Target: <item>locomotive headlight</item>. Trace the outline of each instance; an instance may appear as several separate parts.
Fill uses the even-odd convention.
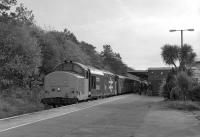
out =
[[[57,91],[60,92],[62,90],[59,88],[57,88]]]

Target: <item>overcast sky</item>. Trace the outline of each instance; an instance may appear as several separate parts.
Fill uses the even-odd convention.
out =
[[[111,45],[115,52],[119,52],[126,64],[136,69],[146,69],[149,67],[158,67],[165,66],[160,55],[162,46],[167,43],[172,44],[180,44],[180,32],[169,32],[169,29],[183,29],[194,28],[195,32],[184,32],[184,42],[192,45],[199,58],[200,56],[200,0],[18,0],[19,3],[23,3],[29,9],[33,10],[37,24],[46,29],[64,30],[66,28],[73,32],[77,36],[78,40],[87,42],[92,44],[96,47],[98,51],[102,50],[102,45],[107,44]]]

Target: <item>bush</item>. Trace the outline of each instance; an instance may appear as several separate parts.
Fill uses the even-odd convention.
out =
[[[170,95],[170,99],[172,100],[176,100],[180,99],[180,93],[181,91],[179,87],[175,87],[171,90]]]
[[[41,65],[40,47],[38,46],[37,39],[31,36],[30,32],[30,28],[27,26],[19,26],[10,24],[0,23],[0,67],[0,87],[1,89],[5,89],[9,88],[13,86],[25,87],[27,84],[29,77],[38,72],[38,67]]]
[[[190,94],[191,100],[196,101],[200,101],[200,85],[196,86],[193,88],[192,89],[190,93],[192,94]]]
[[[168,90],[167,83],[165,81],[161,84],[160,88],[160,92],[161,96],[162,96],[166,99],[170,99],[170,91]]]
[[[174,74],[175,76],[175,71],[172,69],[168,74],[166,80],[167,81],[164,81],[161,85],[160,89],[161,95],[162,96],[166,99],[170,99],[170,95],[171,91],[176,85],[175,86],[175,81]]]
[[[200,107],[198,103],[197,102],[185,101],[166,101],[165,103],[164,101],[164,106],[168,108],[181,110],[188,111],[199,111],[200,109]]]
[[[43,110],[44,108],[43,104],[41,104],[39,99],[40,97],[40,92],[36,92],[30,91],[26,89],[15,88],[11,88],[13,89],[5,90],[2,93],[0,97],[0,118],[1,118],[18,115],[26,113],[34,112],[36,111]]]
[[[180,98],[184,100],[189,97],[190,92],[189,94],[189,92],[192,86],[192,78],[188,76],[188,75],[187,73],[182,71],[183,72],[179,72],[176,77],[176,80],[177,86],[181,89]]]

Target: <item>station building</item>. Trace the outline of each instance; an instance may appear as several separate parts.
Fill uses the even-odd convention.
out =
[[[141,81],[147,81],[150,86],[151,84],[151,90],[154,92],[151,94],[156,96],[160,94],[159,93],[160,87],[164,80],[166,80],[167,76],[171,69],[171,67],[156,67],[154,68],[149,68],[146,70],[136,70],[128,71],[128,73],[139,77]],[[200,84],[200,59],[197,59],[193,65],[192,67],[193,73],[193,78],[196,82]]]
[[[161,67],[157,68],[148,68],[148,82],[151,86],[152,84],[152,91],[153,91],[152,95],[156,96],[159,95],[159,91],[162,83],[166,80],[168,74],[171,69],[170,67]]]
[[[151,86],[151,88],[152,92],[153,90],[152,95],[156,96],[160,94],[159,93],[160,87],[164,80],[166,79],[167,75],[169,72],[171,68],[169,67],[158,67],[154,68],[149,68],[146,70],[135,70],[127,72],[133,75],[135,75],[141,78],[140,79],[140,80],[145,81],[147,81],[150,86]]]
[[[200,60],[196,61],[194,65],[192,67],[193,72],[193,76],[194,80],[198,83],[200,83]]]

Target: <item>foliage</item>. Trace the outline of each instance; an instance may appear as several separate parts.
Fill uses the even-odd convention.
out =
[[[189,111],[199,111],[200,109],[200,107],[198,103],[197,102],[185,101],[166,101],[161,104],[165,107],[172,109],[180,110]]]
[[[64,34],[67,40],[71,40],[73,42],[77,44],[79,44],[79,43],[75,35],[67,29],[64,29]]]
[[[44,108],[43,104],[41,104],[39,99],[42,98],[40,96],[41,91],[37,89],[36,89],[32,91],[29,91],[29,89],[15,88],[11,88],[7,90],[4,90],[4,94],[3,92],[0,96],[0,118],[1,118],[18,115],[21,114],[28,113],[36,111],[43,110]],[[35,90],[39,91],[37,92],[35,92]]]
[[[183,47],[180,48],[180,53],[179,57],[180,63],[179,69],[183,71],[186,71],[188,67],[190,69],[192,64],[194,63],[194,60],[196,56],[196,53],[194,53],[192,47],[190,45],[184,44]]]
[[[170,71],[167,76],[166,81],[164,81],[161,85],[161,94],[164,98],[169,99],[170,99],[170,95],[173,88],[176,86],[175,81],[175,75],[176,73],[174,69],[170,70]]]
[[[161,49],[162,49],[162,53],[161,54],[163,59],[166,64],[170,65],[174,65],[175,69],[176,67],[177,69],[176,62],[178,59],[178,54],[179,50],[178,46],[174,45],[169,45],[168,44],[164,45]]]
[[[181,89],[180,88],[176,86],[177,87],[173,87],[170,93],[170,100],[179,100],[180,98]]]
[[[40,49],[38,45],[37,40],[33,37],[30,36],[30,32],[28,27],[26,26],[17,26],[9,25],[2,23],[0,23],[0,53],[0,66],[1,64],[0,73],[0,84],[1,88],[7,88],[13,85],[24,86],[27,84],[29,76],[33,76],[32,75],[37,73],[41,62],[40,53]]]
[[[192,81],[191,77],[189,77],[187,73],[182,71],[178,73],[176,77],[177,85],[181,90],[181,97],[184,101],[188,96],[189,94],[189,90],[190,90],[192,85]]]
[[[163,81],[160,87],[160,92],[161,96],[162,96],[166,99],[170,99],[170,91],[168,89],[167,85],[165,81]]]
[[[83,41],[80,43],[80,46],[83,52],[87,55],[88,55],[90,63],[92,63],[89,65],[99,68],[103,68],[102,59],[100,55],[95,49],[97,47],[94,47],[94,46]]]
[[[8,16],[9,14],[9,12],[12,6],[14,6],[18,3],[17,2],[16,0],[1,0],[0,3],[0,16]]]
[[[28,10],[23,4],[19,4],[21,5],[17,6],[17,1],[15,0],[1,0],[0,3],[0,22],[3,22],[8,24],[9,22],[9,24],[22,25],[26,24],[27,25],[33,25],[34,20],[34,16],[32,11]],[[10,9],[13,8],[12,10]]]
[[[194,87],[191,89],[191,99],[195,101],[200,101],[200,85],[198,85]]]
[[[122,61],[122,59],[119,53],[114,53],[110,45],[103,45],[103,52],[102,50],[101,55],[103,59],[103,63],[105,67],[106,68],[113,72],[117,74],[126,75],[127,71],[127,67]]]
[[[194,53],[192,47],[189,45],[185,44],[180,48],[176,45],[171,45],[167,44],[165,45],[161,48],[162,50],[161,55],[163,59],[164,62],[169,65],[173,65],[177,71],[177,69],[178,69],[176,65],[177,60],[179,63],[179,70],[182,71],[186,71],[191,70],[191,66],[194,62],[195,56],[196,58],[196,53]]]
[[[164,62],[169,65],[173,65],[174,67],[174,76],[176,76],[176,82],[172,87],[172,88],[168,90],[163,90],[165,91],[164,93],[171,93],[171,95],[174,98],[178,99],[178,98],[174,96],[179,96],[179,98],[184,100],[187,98],[189,98],[189,92],[192,86],[192,77],[191,79],[192,74],[192,70],[191,68],[194,62],[196,55],[196,53],[195,53],[190,45],[185,44],[181,47],[175,46],[177,45],[172,45],[166,44],[161,48],[162,50],[161,55],[163,59]],[[166,89],[164,88],[168,87],[167,84],[162,88]],[[179,88],[181,92],[182,93],[178,94],[179,90]],[[165,83],[167,83],[171,81],[170,79]],[[177,62],[179,62],[179,66],[177,66]],[[170,94],[166,94],[168,95]]]
[[[33,24],[34,18],[33,12],[28,10],[23,4],[20,4],[20,6],[16,7],[15,13],[13,15],[12,13],[12,18],[13,18],[21,23],[31,25]]]
[[[42,55],[43,57],[41,71],[45,73],[45,74],[51,72],[55,66],[59,63],[63,62],[65,60],[70,60],[79,62],[85,64],[90,64],[88,55],[85,54],[78,45],[74,43],[66,37],[64,32],[52,31],[50,31],[41,36],[39,41],[41,49],[42,49]]]

